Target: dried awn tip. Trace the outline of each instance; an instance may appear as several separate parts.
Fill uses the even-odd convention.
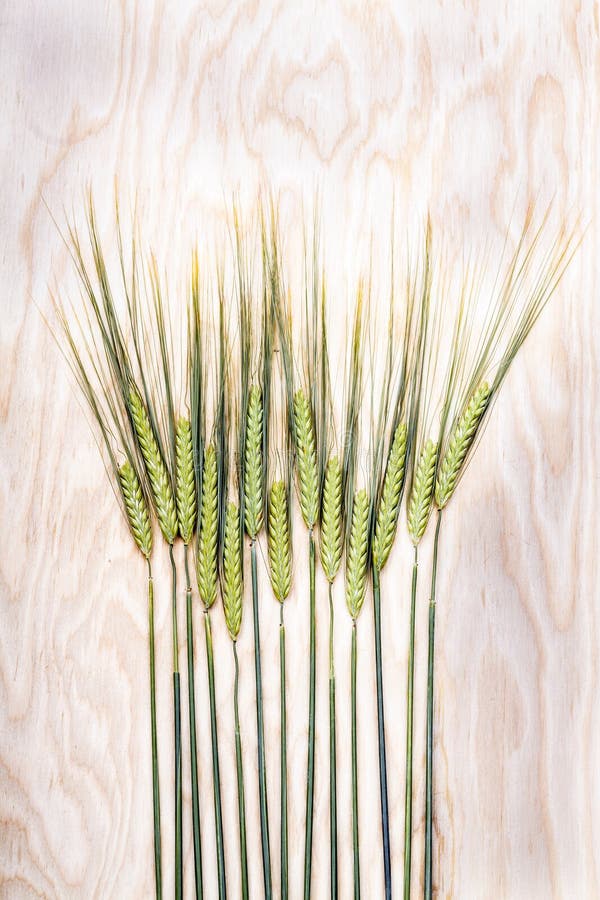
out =
[[[307,397],[301,389],[295,393],[293,401],[294,429],[297,462],[300,491],[300,505],[303,518],[307,528],[312,529],[317,522],[319,509],[319,483],[316,449],[316,442],[310,406]]]
[[[177,422],[176,435],[176,501],[179,529],[180,534],[185,544],[189,544],[193,535],[196,519],[196,501],[195,482],[191,425],[188,419],[182,418]]]
[[[408,506],[408,530],[414,545],[418,544],[425,531],[430,514],[438,450],[437,444],[431,440],[428,440],[421,451],[416,468],[411,495]]]
[[[239,514],[239,508],[233,503],[229,503],[226,508],[223,549],[223,579],[222,590],[224,613],[226,626],[232,640],[236,641],[241,627],[243,594],[241,555],[241,540]]]
[[[272,484],[269,499],[268,528],[268,550],[270,575],[273,591],[277,600],[282,603],[289,594],[291,586],[292,559],[290,541],[288,504],[286,487],[283,481],[277,481]]]
[[[130,462],[126,461],[119,469],[119,477],[124,504],[131,531],[136,544],[144,556],[149,559],[152,548],[152,534],[149,510],[141,488],[139,480]]]
[[[381,497],[377,516],[373,546],[373,562],[377,570],[381,570],[387,561],[390,553],[397,527],[398,514],[405,474],[407,438],[407,424],[402,422],[396,427],[388,458]]]
[[[326,466],[324,478],[320,530],[320,555],[322,567],[327,580],[332,583],[336,576],[341,563],[343,544],[342,509],[342,470],[339,458],[334,456],[329,459]]]
[[[206,609],[210,608],[216,599],[217,585],[217,549],[218,527],[218,477],[215,447],[211,444],[206,449],[204,457],[200,522],[200,527],[197,552],[197,580],[200,597]]]
[[[166,466],[161,455],[144,402],[137,388],[133,384],[129,391],[129,402],[132,419],[148,476],[159,525],[165,539],[170,545],[174,542],[178,532],[177,514],[171,485]]]
[[[366,585],[368,553],[369,514],[369,498],[365,489],[355,492],[353,500],[351,528],[350,533],[346,569],[346,599],[348,611],[354,620],[358,617],[363,605]]]
[[[263,526],[263,471],[262,450],[263,428],[263,407],[261,390],[256,384],[250,388],[246,424],[246,435],[244,469],[244,518],[246,531],[252,540],[256,538]]]
[[[440,465],[435,488],[435,501],[439,509],[443,509],[448,502],[454,492],[461,469],[474,439],[490,398],[491,390],[487,382],[483,382],[473,393],[464,411],[458,421],[451,435],[446,452]]]

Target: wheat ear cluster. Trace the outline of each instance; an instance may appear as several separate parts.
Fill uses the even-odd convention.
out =
[[[355,492],[352,507],[352,515],[346,567],[346,600],[348,610],[353,620],[357,618],[362,608],[365,594],[368,563],[369,507],[369,498],[366,490],[362,489]]]
[[[263,522],[263,475],[262,452],[263,428],[263,404],[261,390],[257,385],[253,385],[249,393],[247,415],[244,469],[244,518],[246,531],[252,540],[256,538],[262,528]]]
[[[288,502],[286,487],[284,481],[275,481],[271,488],[269,498],[268,529],[268,549],[270,576],[274,595],[279,602],[283,602],[288,595],[291,587],[292,561],[290,538]]]
[[[435,501],[438,508],[443,509],[451,497],[455,489],[460,472],[474,440],[479,426],[487,408],[491,393],[491,389],[487,382],[483,382],[477,388],[472,395],[452,432],[446,452],[439,467],[435,490]]]
[[[222,591],[224,614],[227,629],[233,641],[237,640],[241,626],[243,595],[241,538],[239,510],[235,503],[230,502],[226,508],[223,544],[223,574]]]
[[[300,506],[302,515],[307,528],[312,529],[317,522],[319,510],[319,482],[315,434],[309,402],[304,391],[300,389],[295,394],[293,400],[294,430],[296,455],[300,492]]]
[[[176,501],[179,531],[184,543],[189,545],[194,531],[197,511],[196,502],[195,479],[191,425],[188,419],[180,418],[177,424],[176,433]]]
[[[338,456],[333,456],[328,460],[325,470],[322,501],[320,533],[320,555],[323,571],[328,581],[333,582],[340,568],[343,546],[343,524],[342,520],[343,482],[342,468]]]
[[[119,479],[126,513],[132,535],[138,547],[147,560],[151,557],[152,546],[152,533],[150,515],[137,474],[128,459],[119,469]]]
[[[200,525],[197,552],[197,580],[200,597],[206,609],[210,608],[216,599],[217,587],[218,493],[218,481],[217,460],[214,444],[208,444],[204,455]]]
[[[429,438],[422,449],[417,464],[407,513],[409,534],[414,545],[418,544],[424,534],[430,514],[434,486],[434,482],[438,452],[438,445]]]
[[[405,475],[406,463],[407,435],[407,426],[405,422],[401,422],[396,427],[388,458],[381,497],[377,514],[372,554],[374,567],[380,571],[386,563],[390,553],[397,527],[398,515]]]
[[[129,391],[129,402],[131,414],[136,434],[147,472],[159,526],[166,541],[171,545],[177,536],[178,526],[176,508],[170,479],[156,439],[152,427],[145,405],[137,388],[133,384]]]

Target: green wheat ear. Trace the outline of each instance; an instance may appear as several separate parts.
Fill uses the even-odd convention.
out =
[[[451,497],[455,489],[460,471],[477,432],[478,427],[485,412],[489,401],[491,390],[488,384],[484,381],[474,392],[451,434],[447,450],[440,465],[435,488],[435,501],[439,509],[443,509]]]
[[[223,554],[223,578],[222,591],[225,620],[231,639],[235,641],[238,637],[241,625],[243,596],[239,510],[237,506],[232,502],[227,505],[225,519]]]
[[[127,460],[119,469],[119,479],[126,512],[131,532],[138,547],[147,560],[150,556],[152,548],[152,534],[150,518],[148,507],[142,491],[140,483],[131,463]]]
[[[309,529],[313,528],[318,518],[319,506],[319,483],[316,449],[316,442],[310,406],[307,398],[302,390],[298,390],[293,398],[294,430],[299,481],[300,487],[300,505],[303,518],[306,525]]]
[[[211,444],[206,449],[204,457],[200,522],[200,527],[197,552],[197,580],[200,597],[206,609],[210,608],[216,599],[217,585],[217,548],[218,526],[218,477],[215,447]]]
[[[414,545],[418,544],[425,531],[430,514],[438,450],[437,444],[429,439],[422,449],[416,468],[411,495],[408,506],[408,530]]]
[[[246,434],[244,476],[244,514],[245,528],[251,540],[255,539],[261,530],[263,523],[263,469],[262,450],[263,428],[263,407],[261,390],[257,385],[253,385],[249,393],[246,423]]]
[[[270,575],[273,591],[277,600],[282,603],[290,593],[291,583],[292,562],[289,527],[289,514],[286,488],[283,481],[277,481],[272,484],[269,499],[268,530],[268,550]]]
[[[184,543],[189,544],[193,534],[196,520],[196,501],[195,482],[191,425],[188,419],[182,418],[177,422],[176,437],[176,501],[179,530]]]
[[[373,550],[373,563],[378,570],[382,569],[387,561],[390,553],[397,527],[398,514],[404,481],[405,473],[407,438],[407,423],[401,422],[395,429],[393,441],[389,452],[381,497],[376,522]]]
[[[342,468],[338,457],[334,456],[329,459],[326,466],[324,478],[321,514],[320,537],[320,555],[322,567],[327,580],[332,583],[337,575],[341,562],[343,545],[342,504],[343,495],[342,486]]]
[[[161,532],[168,543],[172,544],[177,536],[178,530],[177,514],[171,485],[166,466],[160,452],[145,405],[139,392],[135,385],[131,385],[129,392],[129,402],[132,419],[148,476],[152,495]]]
[[[368,554],[369,508],[369,498],[365,489],[355,492],[353,500],[352,516],[346,567],[346,599],[348,611],[353,619],[357,618],[363,606],[366,585]]]

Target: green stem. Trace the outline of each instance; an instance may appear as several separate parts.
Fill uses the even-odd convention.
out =
[[[248,885],[248,869],[246,832],[245,799],[241,737],[239,715],[239,666],[236,641],[233,641],[233,648],[235,668],[234,691],[235,746],[236,752],[237,785],[238,795],[238,813],[240,848],[240,855],[242,886],[242,900],[248,900],[249,896]]]
[[[337,802],[336,759],[336,724],[335,691],[334,640],[334,614],[332,590],[332,583],[329,582],[329,700],[330,754],[330,894],[331,900],[337,900],[338,895],[337,846]]]
[[[213,793],[214,807],[218,881],[219,896],[220,900],[226,900],[226,888],[224,846],[219,763],[215,687],[215,681],[212,636],[209,612],[205,608],[204,616],[209,692],[211,728],[212,761],[213,767]]]
[[[414,685],[414,661],[416,597],[418,569],[418,551],[415,545],[412,578],[409,635],[409,647],[407,669],[407,700],[406,723],[406,755],[404,845],[404,900],[409,900],[411,889],[412,818],[412,784],[413,762],[413,707]]]
[[[264,889],[267,900],[271,900],[272,892],[268,814],[265,751],[262,683],[259,616],[256,547],[256,540],[250,539],[251,557],[254,639],[257,723],[258,761],[259,795]]]
[[[283,618],[283,602],[280,606],[280,725],[281,732],[280,743],[280,838],[281,846],[280,855],[281,877],[281,900],[287,900],[288,896],[288,813],[287,790],[287,727],[286,704],[286,671],[285,648],[285,628]]]
[[[432,870],[433,866],[433,770],[433,714],[434,692],[434,641],[435,637],[436,583],[439,533],[441,522],[441,510],[438,510],[437,521],[435,533],[432,570],[431,591],[429,609],[428,652],[427,707],[426,754],[426,792],[425,823],[424,900],[431,900],[433,888]]]
[[[351,669],[351,731],[352,753],[352,824],[353,844],[354,900],[360,900],[360,869],[359,846],[358,797],[357,723],[357,638],[356,619],[352,620]]]
[[[307,762],[307,788],[305,830],[304,887],[304,900],[309,900],[311,891],[312,849],[313,827],[314,791],[315,746],[315,699],[316,677],[316,618],[315,595],[315,546],[312,527],[309,531],[309,574],[310,608],[309,687],[308,757]]]
[[[185,572],[186,582],[186,613],[187,647],[188,689],[188,701],[191,772],[193,836],[195,883],[195,891],[197,900],[202,900],[203,895],[202,878],[202,861],[200,828],[197,750],[195,695],[193,623],[192,592],[188,560],[188,545],[184,544],[184,553]]]
[[[183,893],[182,823],[182,782],[181,759],[181,715],[180,692],[180,679],[178,659],[177,606],[176,602],[177,592],[176,569],[173,551],[173,545],[169,543],[169,550],[172,572],[172,609],[173,631],[173,682],[174,704],[174,755],[175,777],[175,900],[181,900]]]
[[[382,844],[384,871],[385,895],[386,900],[392,899],[389,815],[388,798],[384,706],[382,660],[380,584],[380,571],[373,565],[372,573],[374,605],[374,634],[375,642],[377,713],[378,717],[378,740],[380,787],[380,797],[382,832]]]
[[[160,800],[158,757],[156,699],[155,648],[154,613],[154,592],[150,559],[148,559],[148,609],[149,643],[150,685],[151,726],[153,800],[154,852],[155,876],[155,890],[157,900],[161,900],[162,896]]]

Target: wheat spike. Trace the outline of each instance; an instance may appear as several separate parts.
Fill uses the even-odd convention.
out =
[[[131,463],[127,460],[119,469],[119,479],[126,512],[131,532],[138,547],[144,556],[149,559],[152,548],[152,534],[149,510],[141,488],[140,482]]]
[[[231,501],[226,507],[223,553],[223,575],[222,592],[225,620],[231,639],[235,641],[238,637],[241,625],[243,593],[241,555],[241,544],[239,508]]]
[[[216,453],[213,444],[206,447],[204,456],[200,526],[197,553],[197,580],[200,597],[206,609],[210,608],[216,599],[217,585],[217,549],[218,527],[218,479]]]
[[[425,531],[430,514],[438,450],[437,444],[429,439],[422,449],[416,467],[411,495],[408,506],[408,530],[414,545],[418,544]]]
[[[291,580],[292,562],[290,541],[287,491],[283,481],[277,481],[272,484],[269,499],[268,530],[268,551],[271,583],[276,599],[282,603],[288,595],[291,587]]]
[[[332,583],[336,576],[341,563],[343,544],[342,509],[342,468],[338,457],[334,456],[329,459],[326,466],[324,478],[321,514],[320,537],[320,555],[322,567],[327,580]]]
[[[451,435],[446,452],[440,465],[435,488],[435,501],[439,509],[443,509],[451,497],[455,489],[460,471],[474,439],[479,425],[487,407],[491,391],[489,384],[484,381],[474,392],[456,425]]]
[[[396,531],[399,508],[405,474],[407,438],[407,426],[405,422],[400,422],[396,428],[388,457],[382,492],[377,515],[373,548],[373,563],[378,570],[382,569],[387,561],[390,553]]]
[[[302,390],[298,390],[294,396],[293,404],[295,444],[300,488],[300,505],[303,518],[307,528],[312,529],[317,521],[319,509],[319,484],[315,435],[310,406],[305,394]]]
[[[366,585],[368,553],[369,513],[369,498],[366,490],[362,489],[355,492],[353,500],[351,526],[346,567],[346,600],[349,613],[353,619],[357,618],[363,606]]]
[[[168,543],[172,544],[177,536],[178,530],[177,514],[171,485],[166,466],[160,452],[145,405],[137,388],[133,384],[129,391],[130,410],[140,448],[148,475],[152,495],[161,532]]]
[[[263,407],[261,390],[256,384],[250,388],[247,413],[244,476],[244,517],[246,530],[251,540],[255,539],[261,530],[263,523],[263,469],[262,450],[263,428]]]
[[[196,518],[196,500],[192,437],[190,420],[181,417],[177,423],[176,434],[176,501],[179,531],[184,543],[189,544],[193,534]]]

